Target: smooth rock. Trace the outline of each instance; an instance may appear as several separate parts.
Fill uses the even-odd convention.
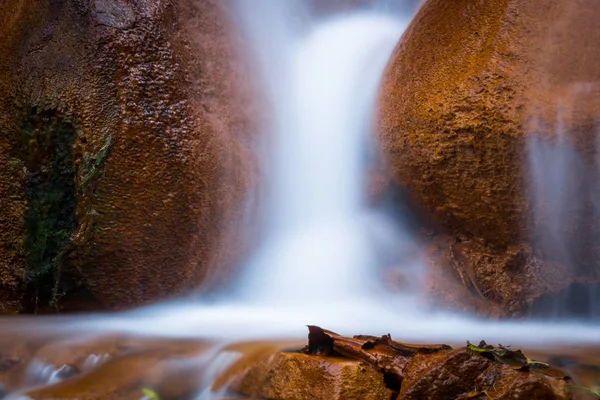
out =
[[[349,359],[330,357],[318,357],[295,353],[288,353],[278,352],[258,361],[233,380],[230,388],[245,395],[276,400],[292,399],[297,400],[357,400],[361,399],[384,400],[389,400],[393,392],[385,386],[383,376],[373,368],[361,362]]]

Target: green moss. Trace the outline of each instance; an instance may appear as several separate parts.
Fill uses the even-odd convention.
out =
[[[83,156],[82,171],[82,187],[86,188],[94,178],[98,172],[101,165],[108,155],[112,144],[110,134],[106,138],[105,143],[95,156],[91,157],[87,154]]]
[[[37,112],[33,109],[24,120],[22,126],[23,157],[27,168],[27,180],[26,193],[28,205],[25,217],[26,227],[25,247],[27,264],[24,278],[26,286],[32,291],[34,311],[37,307],[55,302],[62,291],[60,287],[60,275],[64,254],[71,240],[71,236],[77,227],[75,185],[75,169],[73,163],[72,151],[76,133],[72,125],[62,120],[52,112]]]

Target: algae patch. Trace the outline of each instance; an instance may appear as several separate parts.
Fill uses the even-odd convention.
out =
[[[110,134],[105,138],[105,142],[96,155],[92,157],[86,154],[83,156],[82,175],[83,173],[82,186],[83,188],[87,188],[97,174],[101,166],[108,154],[110,150],[112,142]]]
[[[71,241],[71,236],[77,227],[75,185],[75,168],[73,162],[73,146],[76,135],[75,127],[51,111],[38,112],[34,109],[29,111],[21,126],[21,137],[23,148],[23,158],[26,168],[26,186],[27,208],[25,216],[26,234],[25,238],[26,268],[24,279],[28,290],[31,294],[30,305],[34,311],[40,306],[55,302],[62,292],[60,276],[65,251]]]

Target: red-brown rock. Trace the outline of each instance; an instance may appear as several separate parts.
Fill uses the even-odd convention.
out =
[[[478,398],[475,394],[479,392],[482,398],[487,397],[483,392],[487,392],[489,396],[495,399],[543,399],[554,400],[571,398],[566,383],[534,372],[518,371],[490,360],[478,354],[465,349],[459,349],[432,354],[422,355],[416,355],[409,366],[405,369],[402,387],[398,399],[455,399]],[[476,397],[467,397],[471,394]]]
[[[234,251],[225,252],[226,240],[236,240],[233,229],[241,216],[241,199],[252,178],[254,164],[245,144],[254,130],[252,112],[246,107],[251,90],[235,65],[236,30],[229,26],[225,8],[219,1],[105,0],[84,1],[12,0],[0,4],[0,128],[0,313],[15,310],[33,311],[62,298],[62,308],[68,308],[73,294],[92,293],[103,307],[122,308],[162,298],[197,286],[210,269],[224,267],[238,255],[242,247],[233,242]]]
[[[294,353],[286,353],[278,352],[262,359],[252,365],[232,382],[232,389],[244,394],[254,397],[273,399],[316,400],[341,400],[360,399],[389,400],[393,392],[385,386],[383,376],[373,368],[361,362],[347,359],[331,357],[323,358]]]
[[[597,167],[592,157],[600,112],[600,71],[597,67],[600,57],[600,48],[594,45],[600,38],[600,4],[592,0],[572,2],[558,1],[495,0],[486,2],[429,0],[422,7],[399,43],[384,77],[381,99],[381,143],[392,167],[396,182],[409,188],[415,199],[451,238],[447,244],[447,262],[465,271],[480,297],[502,307],[504,314],[521,313],[544,294],[554,294],[576,281],[592,281],[599,277],[595,266],[600,257],[594,239],[599,225],[591,207],[592,193],[572,192],[573,200],[563,207],[568,211],[561,217],[544,213],[543,207],[532,207],[529,185],[532,173],[527,164],[527,140],[534,134],[551,144],[562,124],[568,136],[568,146],[576,150],[593,176],[597,177]],[[561,218],[560,245],[568,245],[573,258],[568,264],[541,250],[535,232],[548,232],[551,218]]]
[[[567,400],[571,397],[564,373],[558,370],[552,370],[557,376],[542,372],[551,368],[533,370],[522,365],[517,369],[465,348],[454,350],[446,345],[415,345],[393,341],[389,335],[378,338],[370,336],[345,337],[315,326],[309,326],[309,344],[303,351],[311,355],[294,352],[280,352],[256,358],[245,368],[238,368],[237,376],[231,379],[231,388],[248,396],[278,400],[291,399],[390,399],[471,399],[488,397],[506,399],[538,399]],[[524,358],[523,353],[514,351]]]

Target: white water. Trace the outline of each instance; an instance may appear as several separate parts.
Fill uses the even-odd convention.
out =
[[[265,304],[289,305],[351,299],[373,290],[375,284],[370,278],[375,260],[367,235],[368,224],[363,205],[363,170],[370,131],[372,111],[380,77],[388,59],[404,28],[403,24],[393,18],[371,13],[351,15],[324,23],[287,46],[288,71],[279,71],[289,80],[286,88],[278,91],[271,102],[280,104],[281,111],[275,125],[281,130],[275,139],[269,207],[266,217],[266,242],[252,260],[240,285],[247,301],[258,301]]]
[[[547,260],[551,260],[564,265],[569,269],[576,269],[589,255],[581,251],[582,240],[590,233],[597,238],[599,233],[586,230],[585,223],[593,220],[595,227],[600,219],[600,182],[595,181],[593,167],[586,165],[585,158],[576,149],[570,139],[569,130],[562,121],[562,111],[558,112],[554,138],[542,138],[539,132],[532,132],[528,139],[528,160],[531,184],[531,198],[533,206],[533,221],[534,245],[537,252]],[[570,316],[599,320],[600,316],[600,298],[595,287],[577,286],[566,289],[546,305],[546,313],[555,318],[563,318]],[[598,157],[599,141],[595,150]],[[542,128],[549,131],[549,127]]]
[[[273,144],[267,147],[272,156],[265,168],[269,189],[265,200],[263,241],[234,288],[222,294],[218,301],[197,303],[186,301],[166,303],[119,314],[50,318],[27,318],[2,322],[2,332],[50,332],[67,337],[74,332],[86,331],[105,334],[115,332],[172,337],[196,337],[232,340],[306,337],[306,324],[315,324],[345,334],[391,334],[400,340],[454,342],[484,340],[530,346],[557,343],[600,344],[598,327],[582,324],[554,324],[527,322],[493,322],[426,311],[415,293],[400,296],[386,293],[377,278],[378,254],[382,247],[411,248],[415,245],[401,227],[391,226],[389,220],[364,205],[364,177],[374,102],[385,63],[407,24],[398,17],[365,11],[312,24],[307,11],[296,1],[247,0],[240,2],[240,8],[263,73],[262,83],[274,117],[266,132]],[[401,260],[414,278],[414,287],[418,289],[419,272],[425,268],[416,261]],[[384,235],[390,244],[377,239]]]

